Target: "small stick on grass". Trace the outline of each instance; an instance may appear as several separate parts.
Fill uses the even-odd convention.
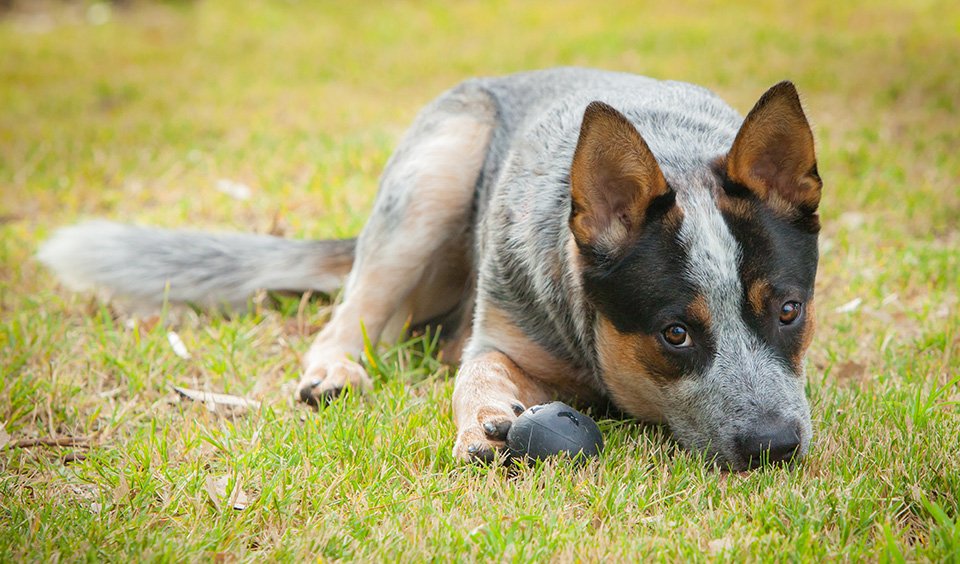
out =
[[[90,437],[49,437],[48,438],[22,439],[13,441],[2,447],[5,449],[40,447],[90,447]]]

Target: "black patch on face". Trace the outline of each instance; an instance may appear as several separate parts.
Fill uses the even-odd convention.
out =
[[[638,333],[657,336],[658,342],[662,341],[661,332],[671,324],[680,323],[686,326],[695,345],[685,349],[673,348],[661,342],[663,349],[675,365],[677,375],[703,371],[714,353],[713,343],[706,327],[688,315],[688,308],[697,297],[696,290],[685,280],[684,269],[689,257],[679,242],[677,227],[649,216],[639,239],[619,259],[594,262],[583,271],[583,287],[587,298],[600,314],[609,320],[621,334]]]
[[[801,217],[786,219],[780,217],[744,188],[728,183],[724,188],[727,196],[739,198],[750,210],[749,214],[739,215],[726,212],[722,214],[728,227],[740,246],[742,255],[739,271],[744,292],[742,314],[748,326],[787,362],[798,354],[802,345],[802,329],[808,321],[806,310],[792,325],[782,325],[778,319],[782,304],[789,301],[806,303],[813,299],[814,285],[818,261],[817,233],[820,225],[814,212],[800,210]],[[758,315],[751,305],[748,296],[750,288],[759,281],[767,281],[771,292],[763,314]]]

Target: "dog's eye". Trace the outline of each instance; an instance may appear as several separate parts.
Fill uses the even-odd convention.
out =
[[[795,301],[790,301],[783,304],[780,309],[779,318],[781,325],[789,325],[795,322],[800,316],[802,309],[802,304]]]
[[[669,344],[675,347],[682,348],[692,346],[692,340],[689,335],[688,330],[682,325],[678,324],[674,324],[665,329],[662,334],[665,341]]]

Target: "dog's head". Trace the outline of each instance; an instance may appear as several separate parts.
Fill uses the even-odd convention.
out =
[[[597,356],[608,391],[619,408],[646,420],[666,420],[679,443],[733,469],[747,469],[766,461],[780,461],[802,456],[808,449],[812,431],[802,362],[814,330],[814,280],[817,267],[818,206],[822,184],[817,172],[812,134],[793,84],[782,83],[770,89],[747,116],[727,153],[705,161],[697,170],[663,170],[642,137],[628,119],[609,106],[596,102],[587,107],[571,171],[572,208],[570,226],[579,256],[584,293],[597,312],[595,330]]]

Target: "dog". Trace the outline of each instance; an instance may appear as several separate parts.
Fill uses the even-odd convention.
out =
[[[465,80],[422,109],[384,169],[370,219],[356,240],[296,241],[268,236],[169,231],[96,221],[59,230],[38,254],[71,289],[97,287],[142,303],[245,304],[257,289],[334,292],[343,286],[342,300],[307,352],[298,398],[316,406],[348,389],[369,391],[372,381],[359,361],[366,334],[372,342],[398,340],[405,324],[441,326],[458,369],[452,401],[457,432],[453,453],[459,460],[491,460],[502,447],[511,424],[527,407],[554,399],[585,405],[608,405],[641,421],[665,423],[681,446],[733,471],[801,459],[809,449],[813,429],[805,389],[804,357],[814,331],[814,297],[821,188],[811,130],[794,85],[783,81],[765,92],[745,118],[703,86],[575,67]]]

